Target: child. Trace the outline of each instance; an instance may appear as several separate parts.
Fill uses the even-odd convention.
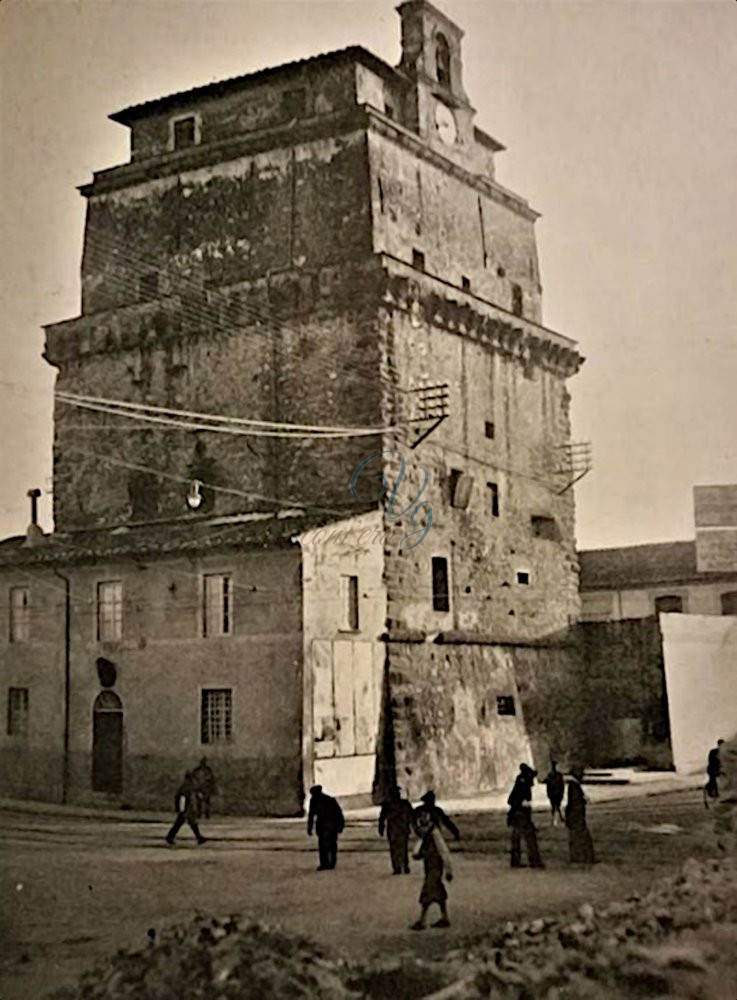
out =
[[[443,873],[448,881],[452,881],[452,872],[448,848],[433,820],[430,809],[420,809],[415,815],[415,828],[422,839],[418,850],[414,857],[418,860],[423,860],[425,876],[420,896],[421,913],[417,922],[412,925],[411,930],[425,930],[427,912],[432,904],[437,903],[442,917],[431,926],[441,928],[450,926],[446,905],[447,891],[443,883]]]

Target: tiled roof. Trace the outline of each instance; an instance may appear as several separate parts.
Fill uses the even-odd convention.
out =
[[[320,63],[335,63],[345,61],[355,61],[363,63],[379,73],[401,79],[402,74],[368,50],[360,46],[351,46],[343,49],[327,52],[288,63],[266,68],[247,74],[203,85],[128,107],[110,115],[109,119],[127,126],[136,119],[172,107],[204,98],[218,97],[273,75],[290,72]]]
[[[674,542],[647,544],[619,548],[579,551],[580,575],[580,590],[586,591],[680,582],[709,579],[711,574],[699,573],[697,569],[695,540]]]
[[[157,525],[49,535],[32,546],[24,546],[24,535],[0,541],[0,566],[51,564],[58,565],[130,558],[204,553],[235,548],[249,550],[290,546],[292,538],[310,527],[338,519],[331,515],[311,516],[263,514],[243,516],[239,518],[212,518],[205,521],[183,521]]]

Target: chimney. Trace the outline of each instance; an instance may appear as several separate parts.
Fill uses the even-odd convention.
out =
[[[27,491],[27,495],[30,499],[31,503],[31,520],[26,532],[25,545],[30,547],[38,544],[43,541],[45,537],[43,532],[38,523],[38,498],[42,495],[40,489],[35,488]]]

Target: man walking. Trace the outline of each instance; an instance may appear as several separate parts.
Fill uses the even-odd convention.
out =
[[[537,772],[523,762],[508,800],[509,811],[506,823],[511,830],[511,867],[521,867],[521,842],[524,837],[530,868],[543,868],[544,864],[539,853],[535,827],[532,820],[532,788]]]
[[[554,828],[559,820],[563,822],[561,809],[565,788],[565,783],[563,775],[557,769],[557,765],[556,761],[551,759],[551,767],[549,772],[544,781],[551,810],[551,821]]]
[[[175,809],[177,813],[175,821],[166,837],[166,842],[173,846],[177,834],[186,821],[189,825],[199,845],[207,840],[201,833],[197,824],[197,809],[194,785],[191,772],[186,772],[184,779],[175,796]]]
[[[378,829],[379,836],[384,836],[385,829],[389,845],[392,868],[395,875],[410,872],[408,843],[413,817],[413,810],[409,801],[401,797],[400,789],[394,785],[389,794],[388,800],[382,804],[379,818]]]
[[[203,757],[198,766],[192,773],[192,777],[199,815],[209,819],[211,814],[211,800],[216,792],[216,781],[214,773],[208,765],[207,758]]]
[[[323,792],[322,786],[316,785],[310,789],[311,798],[308,816],[307,834],[311,837],[314,828],[318,838],[319,862],[318,871],[331,870],[336,867],[337,859],[338,837],[344,828],[344,816],[337,800]]]

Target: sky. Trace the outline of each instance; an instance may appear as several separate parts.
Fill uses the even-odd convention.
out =
[[[737,119],[737,6],[730,0],[439,0],[435,3],[464,29],[464,85],[477,112],[477,124],[508,147],[497,158],[497,178],[543,213],[537,224],[545,325],[577,340],[587,363],[571,381],[574,440],[592,442],[594,469],[576,486],[578,543],[582,549],[694,537],[692,485],[737,482]],[[165,94],[354,44],[362,44],[392,65],[399,61],[399,19],[390,0],[3,0],[0,7],[0,244],[3,249],[0,306],[0,536],[22,533],[28,521],[27,489],[41,487],[41,523],[51,527],[51,463],[53,370],[42,360],[43,324],[77,316],[85,201],[76,190],[96,170],[128,161],[128,130],[106,119],[109,112]]]

